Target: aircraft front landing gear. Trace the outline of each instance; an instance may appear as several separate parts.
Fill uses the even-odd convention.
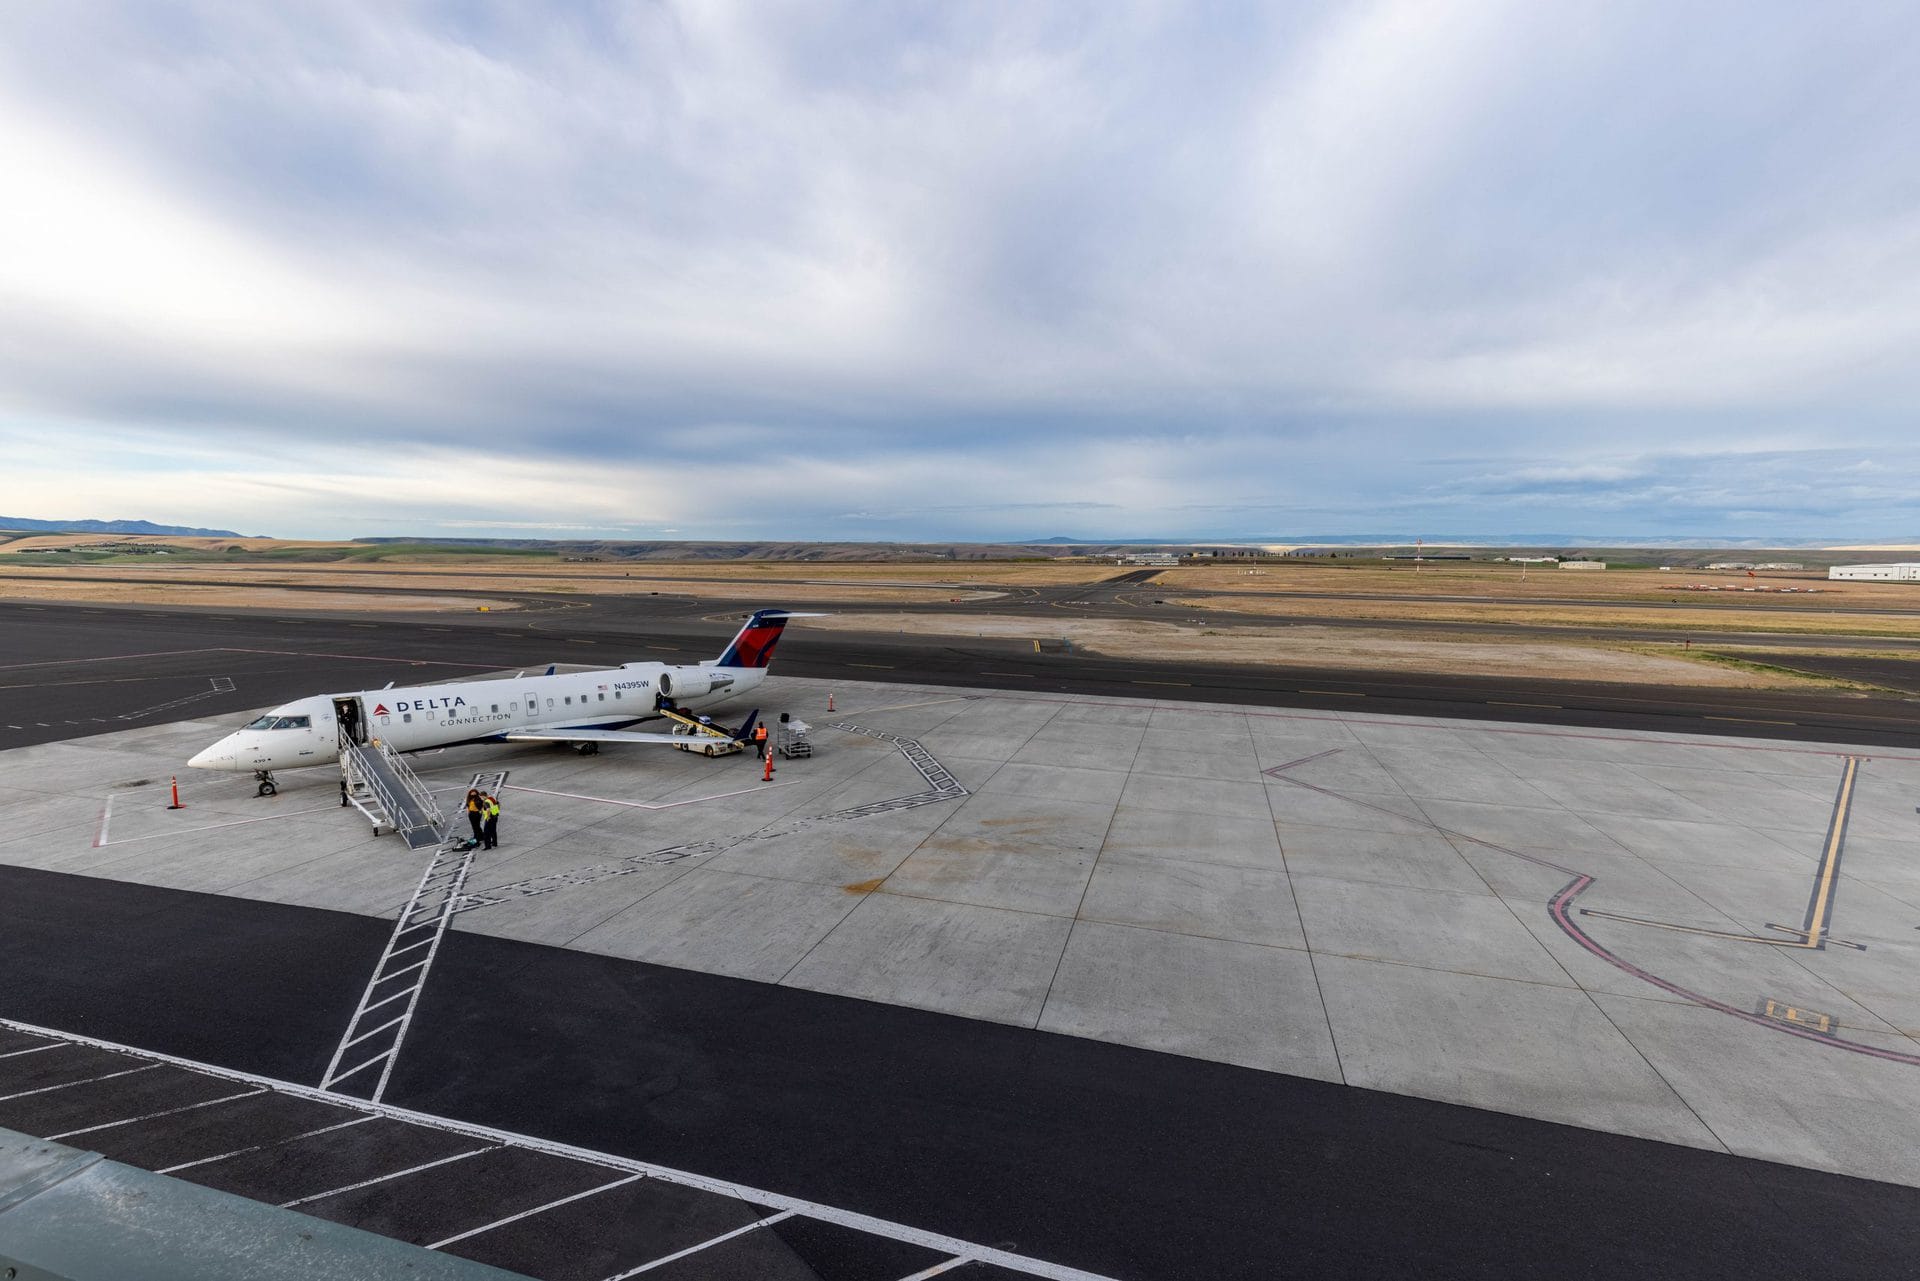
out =
[[[271,797],[277,795],[277,787],[270,770],[256,770],[255,775],[258,785],[256,797]]]

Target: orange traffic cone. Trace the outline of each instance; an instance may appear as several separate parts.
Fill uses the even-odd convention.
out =
[[[769,743],[769,747],[765,755],[765,761],[763,777],[763,781],[771,781],[774,771],[774,762],[773,758],[774,754]]]
[[[830,691],[827,711],[831,712],[835,710],[834,695]]]
[[[170,776],[171,790],[171,803],[167,808],[171,810],[179,810],[184,808],[179,798],[177,776]]]

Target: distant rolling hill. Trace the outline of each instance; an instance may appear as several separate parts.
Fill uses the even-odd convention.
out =
[[[102,520],[94,519],[59,521],[37,520],[0,516],[0,530],[27,533],[91,533],[222,537],[244,537],[234,531],[158,524],[143,520]]]

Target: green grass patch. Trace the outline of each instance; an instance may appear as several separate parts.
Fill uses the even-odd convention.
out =
[[[1877,693],[1905,693],[1869,683],[1803,671],[1779,664],[1762,662],[1708,649],[1675,649],[1671,647],[1629,646],[1634,652],[1663,657],[1676,658],[1774,678],[1785,678],[1789,683],[1835,689]]]

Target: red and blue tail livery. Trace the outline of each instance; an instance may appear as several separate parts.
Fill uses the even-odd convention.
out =
[[[798,616],[783,610],[772,609],[758,611],[749,618],[713,665],[724,668],[764,668],[769,665],[775,647],[789,618]]]

